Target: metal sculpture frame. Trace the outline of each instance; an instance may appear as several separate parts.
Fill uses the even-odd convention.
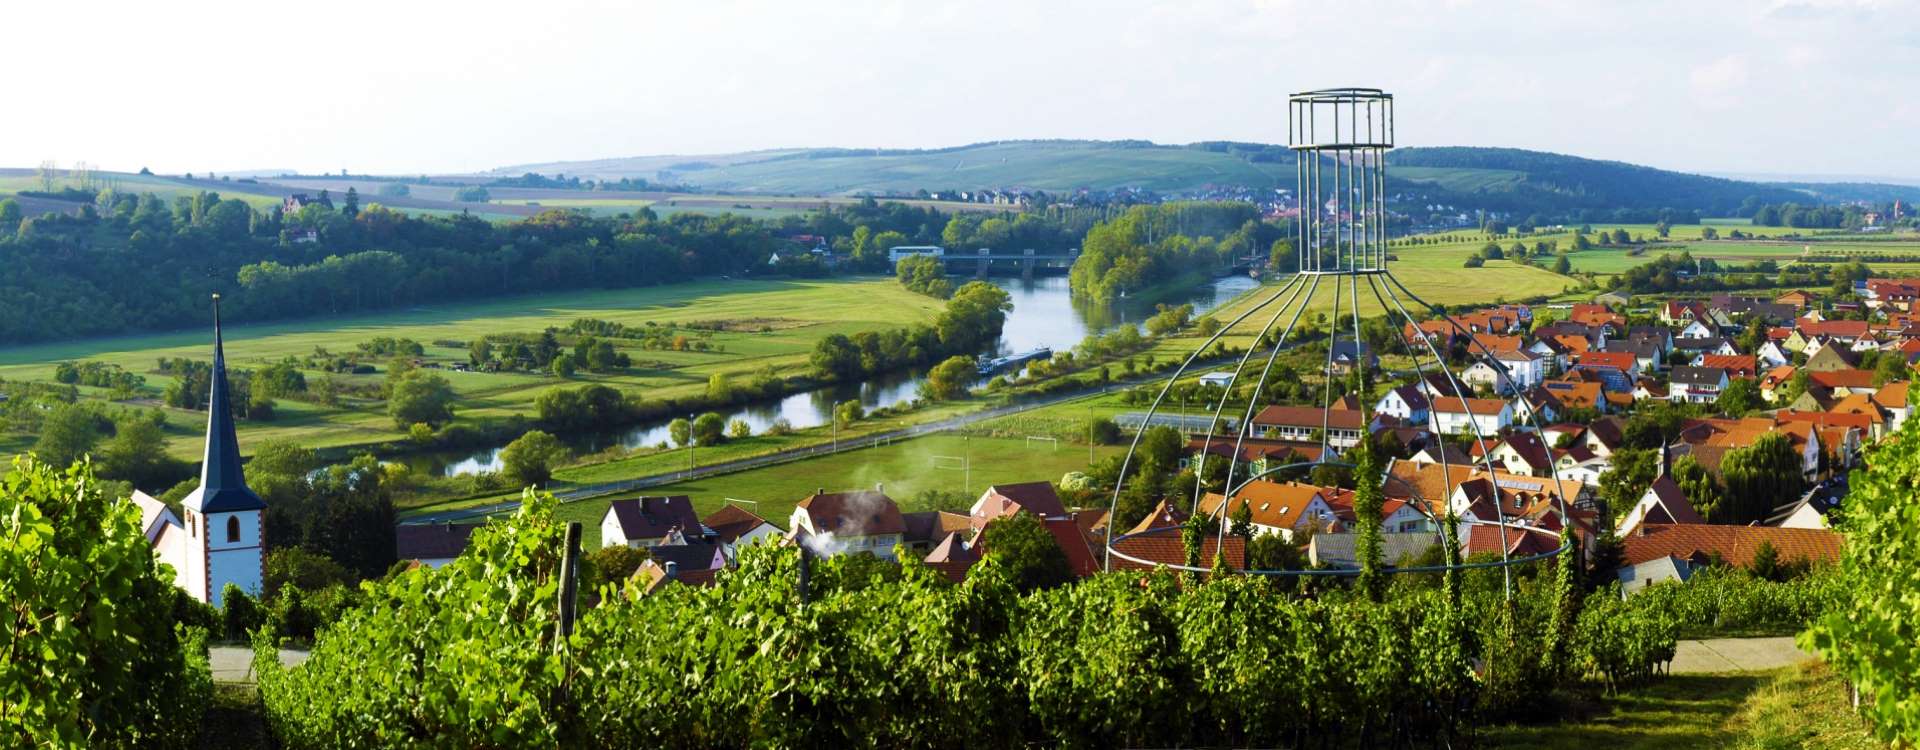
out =
[[[1341,336],[1342,282],[1346,283],[1353,349],[1363,368],[1360,329],[1362,280],[1389,323],[1405,321],[1418,343],[1409,343],[1416,377],[1424,384],[1429,376],[1419,353],[1423,347],[1455,395],[1429,397],[1431,410],[1443,399],[1458,399],[1481,455],[1479,470],[1494,485],[1495,520],[1459,520],[1459,529],[1487,525],[1500,529],[1501,560],[1473,563],[1458,561],[1438,566],[1390,567],[1383,572],[1398,574],[1501,568],[1509,597],[1513,566],[1559,556],[1571,549],[1571,515],[1556,463],[1549,452],[1550,496],[1562,527],[1558,532],[1507,518],[1488,440],[1466,402],[1468,392],[1402,299],[1402,295],[1451,325],[1453,335],[1465,336],[1513,398],[1525,398],[1507,367],[1459,321],[1418,297],[1390,272],[1384,156],[1393,146],[1393,96],[1379,89],[1345,88],[1300,92],[1289,97],[1289,147],[1295,151],[1299,217],[1296,223],[1298,267],[1273,293],[1236,316],[1194,349],[1164,382],[1137,428],[1122,461],[1110,502],[1105,548],[1108,571],[1117,559],[1151,567],[1165,564],[1123,553],[1116,545],[1132,538],[1180,532],[1176,525],[1116,535],[1112,522],[1142,437],[1174,386],[1210,347],[1270,306],[1272,314],[1239,359],[1217,403],[1193,471],[1203,476],[1224,410],[1253,357],[1264,348],[1266,355],[1238,425],[1219,504],[1213,511],[1218,549],[1223,549],[1230,506],[1249,484],[1282,472],[1326,466],[1353,468],[1353,463],[1336,460],[1328,438],[1334,376],[1334,354]],[[1234,481],[1253,418],[1277,360],[1301,318],[1319,294],[1322,281],[1330,282],[1332,293],[1318,457],[1271,468]],[[1415,486],[1392,474],[1355,480],[1406,483],[1412,504],[1441,537],[1448,528],[1432,510],[1449,506],[1451,497],[1423,498]],[[1549,534],[1561,542],[1553,551],[1523,556],[1510,555],[1512,532]],[[1296,577],[1351,577],[1360,570],[1248,570],[1237,571],[1249,575]],[[1526,425],[1540,435],[1539,408],[1528,408]],[[1196,481],[1190,511],[1200,516],[1203,490]],[[1438,462],[1448,485],[1454,473],[1444,449]],[[1359,403],[1364,440],[1369,438],[1368,402]],[[1166,564],[1170,570],[1205,573],[1210,567]],[[1288,318],[1270,344],[1266,343],[1284,316]],[[1428,422],[1438,436],[1437,415]]]

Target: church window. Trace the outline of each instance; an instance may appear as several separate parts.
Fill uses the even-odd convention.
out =
[[[229,518],[226,526],[227,542],[236,542],[240,541],[241,532],[240,527],[240,522],[237,516]]]

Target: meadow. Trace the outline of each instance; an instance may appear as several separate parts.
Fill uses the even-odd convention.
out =
[[[1086,469],[1089,454],[1085,445],[1007,438],[942,434],[916,438],[757,469],[650,488],[644,495],[688,495],[703,516],[734,500],[750,501],[744,506],[784,529],[796,503],[817,490],[834,491],[881,488],[889,497],[904,503],[926,489],[960,493],[970,503],[990,484],[1058,480],[1066,473]],[[559,516],[585,524],[583,544],[590,548],[598,546],[598,525],[612,498],[597,498],[561,504]],[[1097,447],[1095,459],[1121,452],[1122,447]]]
[[[224,198],[240,199],[257,209],[267,209],[281,204],[283,199],[273,191],[256,184],[233,182],[190,181],[159,176],[119,173],[96,173],[96,186],[108,187],[120,193],[144,194],[151,193],[169,202],[178,197],[190,197],[204,190],[218,192]],[[23,191],[36,191],[43,189],[43,182],[29,170],[6,169],[0,171],[0,197]],[[54,182],[54,190],[78,185],[63,172]]]
[[[225,341],[230,362],[240,368],[312,354],[317,347],[341,354],[374,337],[410,338],[425,346],[427,361],[465,361],[464,342],[489,333],[536,332],[586,316],[627,324],[763,320],[768,332],[714,332],[716,352],[631,350],[636,365],[624,374],[580,374],[567,382],[539,373],[442,372],[460,396],[456,414],[463,419],[531,415],[533,398],[549,387],[598,382],[658,399],[704,392],[710,374],[721,372],[745,378],[769,366],[786,375],[800,374],[816,339],[828,334],[878,330],[933,318],[940,302],[906,291],[889,278],[845,281],[701,281],[662,287],[530,296],[336,318],[316,318],[261,325],[237,325],[229,318]],[[175,332],[0,349],[0,379],[50,381],[55,362],[87,360],[108,362],[148,376],[149,386],[160,387],[171,378],[151,372],[160,357],[208,358],[210,351],[209,331]],[[374,443],[403,437],[377,405],[329,407],[282,400],[276,420],[240,425],[243,448],[269,437],[291,438],[316,447]],[[169,410],[170,452],[185,458],[198,453],[203,415]],[[385,375],[378,372],[370,375],[335,375],[344,384],[373,383]],[[322,373],[307,371],[310,383]]]

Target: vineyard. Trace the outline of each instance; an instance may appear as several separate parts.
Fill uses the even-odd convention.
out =
[[[466,554],[443,569],[417,569],[369,588],[367,603],[324,632],[304,666],[283,669],[263,634],[255,664],[269,722],[290,747],[381,746],[1001,746],[1031,741],[1083,746],[1204,744],[1297,745],[1312,737],[1349,736],[1364,745],[1421,742],[1470,733],[1476,719],[1537,707],[1557,686],[1591,677],[1619,684],[1650,678],[1673,652],[1677,622],[1654,608],[1628,606],[1606,591],[1581,600],[1571,566],[1527,570],[1507,603],[1497,573],[1402,579],[1380,604],[1335,586],[1302,594],[1258,578],[1216,573],[1203,583],[1167,574],[1106,574],[1059,588],[1022,592],[989,559],[956,586],[913,561],[897,568],[857,555],[815,563],[807,596],[797,591],[798,551],[754,546],[712,587],[670,586],[650,596],[605,586],[569,638],[558,636],[558,573],[564,529],[549,498],[531,496],[519,514],[477,532]]]

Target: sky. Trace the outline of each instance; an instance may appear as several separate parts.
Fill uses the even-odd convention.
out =
[[[679,2],[330,0],[325,3],[100,1],[15,3],[7,9],[9,73],[0,87],[9,115],[0,126],[0,167],[83,162],[107,169],[223,173],[256,169],[396,174],[465,172],[533,162],[796,147],[939,147],[993,140],[1040,138],[1285,141],[1286,93],[1338,86],[1375,86],[1395,93],[1399,146],[1511,146],[1719,174],[1920,178],[1920,0],[1727,0],[1564,2],[1237,0],[1046,2],[1039,0],[768,2],[689,0]]]

